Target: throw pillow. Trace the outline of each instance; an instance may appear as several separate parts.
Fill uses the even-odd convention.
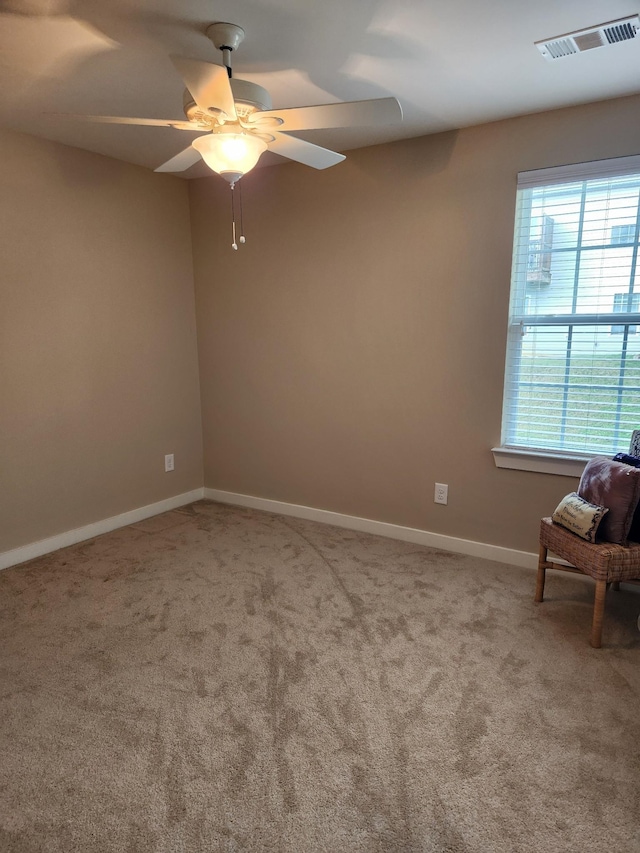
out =
[[[577,493],[573,492],[563,498],[552,515],[552,520],[589,542],[595,543],[597,530],[602,520],[608,512],[607,508],[594,505],[582,499]]]
[[[640,542],[640,499],[635,511],[628,535],[628,539],[635,542]],[[614,460],[630,465],[636,468],[640,468],[640,457],[634,456],[624,453],[619,453],[614,456]],[[639,442],[637,451],[640,452],[640,431],[634,431],[635,436],[637,432]]]
[[[578,491],[580,497],[592,504],[607,507],[609,511],[601,523],[598,536],[603,540],[619,544],[626,545],[635,510],[640,498],[640,469],[603,457],[593,457],[586,466],[581,478]]]
[[[636,456],[632,456],[628,454],[624,453],[618,453],[613,457],[614,461],[622,462],[636,468],[640,467],[640,458]]]

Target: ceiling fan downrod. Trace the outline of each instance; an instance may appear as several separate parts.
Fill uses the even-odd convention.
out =
[[[231,79],[233,76],[231,64],[231,49],[226,47],[222,49],[223,64],[226,68],[229,79]]]

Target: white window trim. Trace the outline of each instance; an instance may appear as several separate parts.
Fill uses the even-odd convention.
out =
[[[614,175],[637,174],[640,170],[640,154],[631,156],[595,161],[585,163],[546,168],[518,173],[517,184],[518,189],[549,185],[555,183],[561,184],[573,181],[578,181],[608,177]]]
[[[593,454],[583,456],[559,453],[555,454],[548,452],[527,450],[505,447],[492,447],[495,465],[499,468],[552,474],[580,478],[588,461],[593,458]]]

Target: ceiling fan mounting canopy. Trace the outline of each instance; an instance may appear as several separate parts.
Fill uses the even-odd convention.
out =
[[[236,50],[245,38],[245,32],[243,28],[237,25],[226,22],[216,22],[207,27],[206,34],[218,50]]]

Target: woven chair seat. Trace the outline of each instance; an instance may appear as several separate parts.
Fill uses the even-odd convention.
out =
[[[640,579],[640,543],[631,543],[627,546],[606,542],[595,544],[589,543],[563,527],[553,522],[551,518],[542,518],[540,526],[540,543],[553,553],[595,579],[611,582]]]
[[[637,583],[640,578],[640,543],[632,542],[625,546],[608,542],[596,543],[589,543],[563,527],[553,522],[550,517],[541,519],[540,530],[540,546],[535,601],[542,602],[544,593],[546,569],[583,573],[593,578],[596,584],[590,643],[595,648],[601,648],[602,626],[607,588],[612,584],[615,589],[619,588],[620,581]],[[570,565],[566,565],[547,559],[549,551]]]

